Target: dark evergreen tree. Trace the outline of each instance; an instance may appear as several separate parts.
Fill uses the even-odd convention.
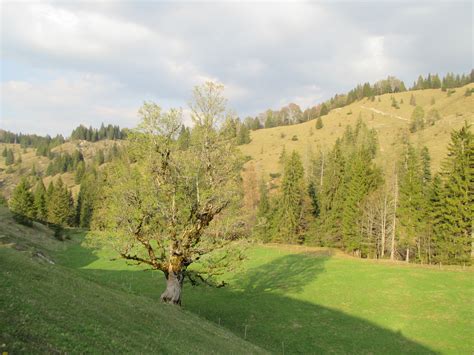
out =
[[[53,192],[48,200],[48,222],[57,225],[61,226],[65,226],[69,224],[71,219],[71,216],[74,212],[74,210],[71,211],[71,205],[70,194],[67,188],[60,177],[54,187]]]
[[[308,194],[310,198],[312,207],[312,214],[314,217],[318,217],[320,213],[320,207],[319,200],[318,196],[317,185],[314,181],[310,181],[308,185]]]
[[[278,209],[276,212],[276,217],[274,221],[276,240],[289,243],[301,242],[301,226],[303,211],[304,195],[305,191],[304,184],[304,171],[300,156],[297,152],[293,151],[289,158],[285,161],[284,173],[281,188],[281,195],[278,200]]]
[[[324,103],[321,105],[320,114],[319,116],[323,116],[328,114],[329,112],[329,110],[326,104]]]
[[[434,227],[436,239],[436,257],[439,262],[460,264],[465,263],[470,263],[473,250],[472,234],[474,210],[474,177],[473,173],[474,165],[474,140],[473,135],[470,131],[470,127],[467,123],[458,131],[454,131],[451,135],[451,142],[448,147],[448,155],[442,166],[442,175],[443,185],[439,209],[435,212],[437,216],[441,216]]]
[[[250,132],[246,125],[241,124],[238,131],[237,140],[237,145],[241,145],[250,143],[251,139],[250,136]]]
[[[32,219],[35,215],[34,206],[34,201],[32,193],[30,191],[30,185],[25,177],[23,177],[20,182],[15,188],[13,192],[12,196],[9,202],[9,207],[13,214],[15,219],[20,223],[26,225],[32,225]]]
[[[405,255],[406,261],[410,261],[411,252],[416,250],[420,256],[420,234],[425,231],[425,219],[426,207],[424,190],[423,185],[423,172],[417,152],[411,145],[408,145],[406,151],[404,159],[401,163],[400,171],[399,196],[399,206],[397,213],[399,222],[400,240],[400,245],[405,248]]]
[[[36,188],[34,194],[34,202],[35,218],[41,221],[47,221],[47,208],[46,193],[46,189],[41,179],[39,179],[36,185]]]

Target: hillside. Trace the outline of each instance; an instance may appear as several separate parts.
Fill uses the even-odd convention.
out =
[[[281,172],[281,167],[278,162],[283,146],[288,153],[296,149],[301,155],[307,168],[310,152],[316,152],[320,149],[327,151],[331,149],[336,139],[342,136],[346,126],[355,124],[359,117],[371,128],[377,130],[379,142],[379,152],[376,161],[386,172],[391,172],[403,148],[404,137],[408,137],[411,143],[417,146],[427,146],[431,155],[431,165],[433,172],[438,170],[447,150],[447,145],[450,140],[450,132],[462,126],[464,122],[474,123],[474,96],[465,96],[466,88],[474,89],[474,84],[469,84],[464,87],[458,88],[450,95],[440,89],[432,89],[412,91],[377,96],[375,100],[364,99],[342,108],[331,111],[328,115],[323,117],[324,127],[319,130],[315,128],[315,120],[296,125],[277,127],[252,131],[250,144],[240,146],[243,154],[250,157],[247,167],[254,166],[257,177],[263,176],[268,181],[269,174]],[[411,94],[415,97],[417,105],[422,106],[426,114],[432,109],[436,109],[442,118],[434,124],[414,133],[409,132],[410,118],[414,108],[410,103]],[[392,96],[399,104],[399,109],[392,107]]]
[[[61,243],[54,240],[37,225],[32,229],[16,225],[9,217],[5,209],[0,209],[3,240],[8,236],[10,247],[0,247],[1,278],[4,292],[0,300],[0,344],[6,344],[1,351],[18,352],[51,352],[214,353],[256,353],[263,352],[257,345],[274,353],[356,353],[471,354],[474,345],[471,338],[473,313],[470,304],[473,294],[472,267],[432,267],[352,258],[330,249],[279,245],[254,246],[246,251],[248,258],[235,270],[222,276],[229,284],[224,288],[184,285],[183,310],[160,304],[159,296],[166,283],[161,273],[143,272],[143,268],[127,264],[108,248],[93,248],[83,243],[84,233],[79,230],[69,231],[70,240]],[[31,255],[38,249],[57,264],[51,265],[44,258]]]
[[[80,271],[62,264],[59,254],[78,243],[73,234],[71,240],[61,242],[54,240],[51,231],[36,223],[32,229],[15,224],[6,208],[0,208],[0,275],[2,287],[0,302],[0,346],[1,352],[16,353],[42,353],[46,352],[65,353],[227,353],[264,353],[264,351],[227,331],[189,312],[161,304],[156,300],[109,286],[98,278],[88,278]],[[88,259],[82,259],[80,263],[86,263]]]
[[[0,160],[0,192],[9,197],[14,187],[19,181],[21,177],[30,174],[34,165],[37,172],[42,174],[45,186],[47,186],[51,180],[56,181],[60,176],[69,189],[70,187],[75,195],[78,191],[79,187],[74,181],[74,173],[68,172],[61,174],[57,174],[54,176],[45,176],[46,169],[51,161],[48,157],[40,156],[36,155],[36,149],[32,148],[27,148],[23,149],[19,144],[12,144],[0,143],[0,152],[6,147],[12,149],[16,158],[21,155],[22,163],[16,163],[9,167],[5,165],[5,160],[2,156]],[[71,154],[76,150],[80,150],[84,156],[85,162],[91,162],[94,157],[99,150],[106,150],[112,148],[114,144],[120,145],[123,141],[118,141],[104,140],[96,142],[92,142],[77,140],[66,142],[52,149],[52,153],[67,153]]]

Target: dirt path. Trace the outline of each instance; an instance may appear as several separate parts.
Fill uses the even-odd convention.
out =
[[[360,107],[364,109],[366,109],[375,113],[390,117],[399,119],[405,121],[409,121],[409,119],[396,115],[389,113],[384,112],[373,108],[366,107],[362,105]]]

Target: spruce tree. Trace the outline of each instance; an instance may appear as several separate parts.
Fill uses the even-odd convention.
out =
[[[404,160],[402,162],[400,170],[399,205],[397,213],[399,221],[400,243],[405,249],[405,257],[406,261],[410,260],[412,251],[417,247],[419,248],[419,237],[421,232],[424,231],[424,209],[426,206],[424,201],[423,178],[423,174],[422,169],[418,155],[414,147],[409,144],[407,147]]]
[[[250,143],[251,139],[250,136],[250,132],[249,128],[245,125],[241,124],[238,132],[237,139],[237,145],[241,145]]]
[[[38,220],[42,221],[46,221],[47,219],[47,211],[46,190],[42,180],[40,178],[37,183],[36,188],[34,194],[34,204],[35,216]]]
[[[9,208],[13,213],[16,220],[20,223],[26,225],[32,225],[32,218],[34,218],[35,211],[34,210],[34,202],[32,193],[30,191],[30,186],[26,178],[22,178],[19,184],[15,188],[13,192],[12,196],[9,202]]]
[[[70,196],[69,192],[66,187],[63,183],[61,178],[59,178],[55,186],[52,194],[48,202],[48,222],[61,226],[65,226],[69,224],[71,217],[71,209]]]
[[[328,114],[329,112],[329,110],[326,104],[324,103],[323,103],[320,110],[320,115],[318,116],[323,116]]]
[[[473,244],[472,236],[473,230],[474,203],[472,190],[474,192],[474,140],[473,135],[470,131],[470,125],[466,124],[458,131],[451,132],[451,141],[448,147],[448,155],[442,166],[443,191],[439,214],[443,216],[442,220],[435,226],[435,234],[437,238],[437,258],[440,262],[461,264],[464,263],[470,263],[471,259]]]
[[[276,215],[275,226],[276,237],[278,241],[287,242],[291,243],[300,241],[300,224],[302,215],[304,192],[304,171],[300,156],[294,150],[285,163],[284,173],[282,181],[281,191],[281,195],[278,202],[278,210]]]
[[[8,149],[6,154],[5,161],[5,165],[10,165],[14,164],[15,160],[13,151],[12,149]]]

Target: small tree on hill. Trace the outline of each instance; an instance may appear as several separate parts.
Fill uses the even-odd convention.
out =
[[[410,100],[410,105],[415,106],[416,106],[416,100],[414,95],[412,94],[411,93]]]
[[[15,160],[13,151],[12,149],[8,149],[6,154],[5,161],[5,165],[10,165],[14,164]]]
[[[422,107],[420,106],[416,106],[411,116],[410,131],[413,133],[424,128],[425,123],[424,118],[424,111]]]
[[[323,122],[321,117],[318,117],[316,123],[316,129],[322,129],[323,127]]]
[[[20,223],[26,225],[32,225],[32,218],[34,218],[34,202],[32,193],[30,191],[30,186],[26,178],[22,178],[19,184],[15,188],[12,196],[9,202],[9,208],[13,213],[16,220]]]

